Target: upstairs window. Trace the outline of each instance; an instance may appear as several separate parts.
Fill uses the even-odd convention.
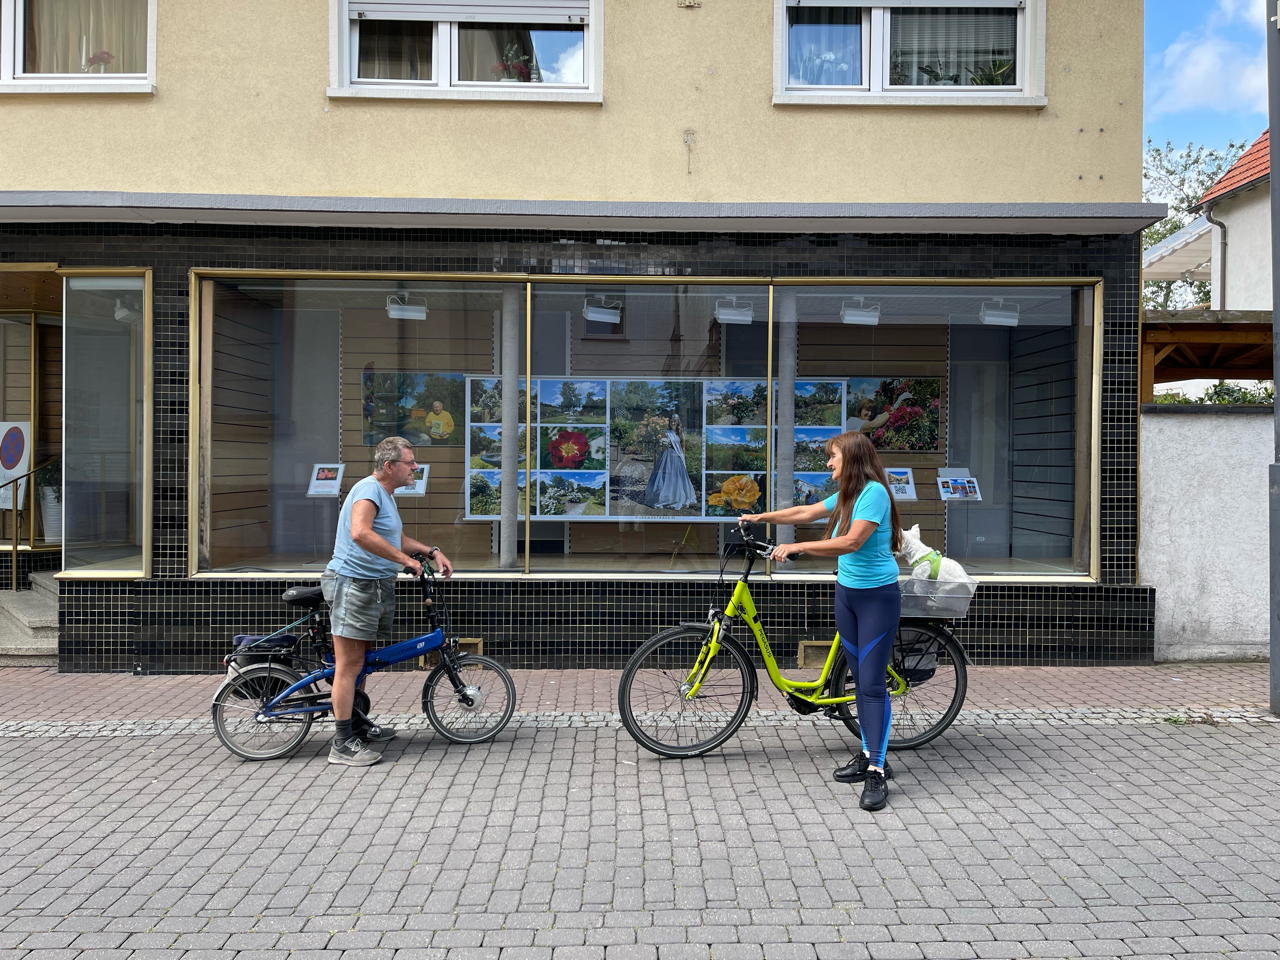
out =
[[[859,0],[775,0],[776,24],[775,103],[943,103],[1043,105],[1044,0],[953,0],[945,5],[932,0],[884,0],[872,6]]]
[[[330,96],[447,97],[482,99],[598,99],[600,0],[457,0],[448,3],[417,0],[341,0],[347,56]]]
[[[33,92],[150,92],[153,76],[155,0],[0,0],[0,37],[7,38],[0,50],[0,81],[9,91],[29,89]]]

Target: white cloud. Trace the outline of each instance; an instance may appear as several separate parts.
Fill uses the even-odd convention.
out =
[[[578,43],[561,54],[554,67],[550,69],[542,68],[543,81],[551,83],[571,83],[580,84],[584,82],[583,62],[583,45]]]
[[[1263,11],[1266,0],[1220,0],[1206,12],[1205,21],[1194,29],[1184,32],[1148,65],[1148,116],[1154,117],[1201,109],[1229,113],[1247,111],[1265,115],[1267,111],[1267,73]]]

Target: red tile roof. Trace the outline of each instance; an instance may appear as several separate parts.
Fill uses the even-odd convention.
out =
[[[1270,168],[1269,131],[1264,131],[1261,135],[1209,190],[1198,201],[1197,208],[1213,200],[1269,176]]]

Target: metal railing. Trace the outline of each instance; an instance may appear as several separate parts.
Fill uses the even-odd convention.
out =
[[[0,484],[0,491],[9,486],[14,486],[11,507],[11,530],[12,534],[11,559],[11,589],[16,591],[18,587],[18,549],[20,540],[19,501],[17,483],[30,476],[52,463],[55,459],[50,459],[21,475],[13,477],[4,483]],[[29,525],[34,532],[34,518],[32,515],[29,519]],[[29,495],[30,503],[34,505],[33,490]]]

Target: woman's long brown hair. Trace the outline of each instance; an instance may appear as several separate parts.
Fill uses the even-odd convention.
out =
[[[824,446],[828,455],[838,451],[843,459],[836,506],[829,519],[823,538],[832,539],[839,531],[847,529],[854,504],[867,483],[873,480],[881,483],[888,494],[890,502],[891,549],[895,554],[902,549],[901,526],[897,507],[882,464],[871,440],[859,431],[848,431],[829,439]]]

